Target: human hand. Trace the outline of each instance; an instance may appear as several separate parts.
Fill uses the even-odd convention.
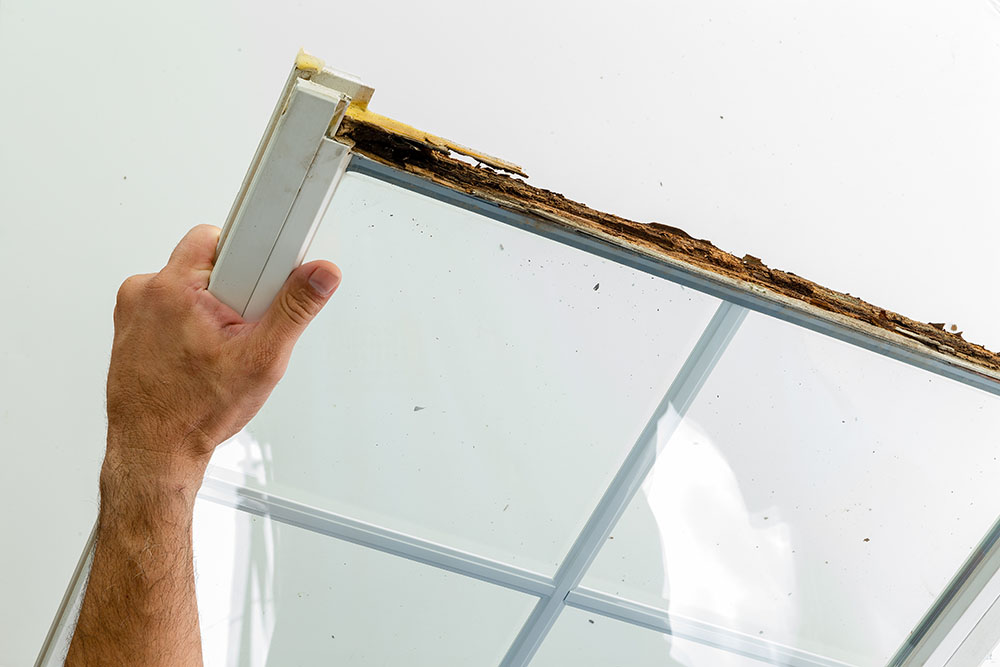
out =
[[[295,341],[332,295],[341,280],[339,268],[321,260],[298,267],[290,276],[261,321],[250,324],[207,291],[220,229],[199,225],[183,238],[160,273],[130,277],[120,288],[114,315],[115,331],[107,384],[108,442],[100,479],[101,499],[96,546],[85,595],[65,664],[70,665],[138,664],[143,665],[202,665],[192,552],[192,530],[195,496],[214,448],[245,425],[260,408],[284,372]]]
[[[214,448],[240,430],[257,413],[284,372],[296,340],[329,299],[341,281],[340,269],[328,262],[316,261],[300,266],[291,275],[260,322],[247,322],[207,291],[220,229],[204,225],[193,228],[180,242],[160,273],[131,276],[120,287],[114,314],[115,331],[107,384],[108,440],[105,467],[138,466],[170,483],[198,487]]]

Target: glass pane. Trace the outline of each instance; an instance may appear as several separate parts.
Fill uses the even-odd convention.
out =
[[[862,665],[884,665],[1000,513],[1000,490],[996,427],[1000,420],[1000,404],[995,397],[840,342],[760,315],[751,313],[673,438],[662,443],[658,462],[585,578],[583,585],[811,652]]]
[[[250,445],[231,443],[222,447],[215,463],[238,468],[249,465],[271,491],[418,536],[539,571],[553,573],[716,307],[718,300],[489,219],[366,177],[350,173],[341,183],[310,254],[336,260],[345,272],[342,288],[299,343],[286,376],[247,430]]]
[[[565,608],[531,663],[531,667],[564,667],[571,665],[595,667],[761,667],[762,662],[684,639],[675,637],[573,608]]]
[[[497,664],[535,603],[537,598],[200,500],[195,517],[195,561],[205,664],[256,667],[266,665],[448,665]]]

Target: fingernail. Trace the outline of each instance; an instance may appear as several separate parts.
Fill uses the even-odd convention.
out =
[[[316,292],[322,296],[326,296],[333,292],[339,283],[340,279],[336,274],[322,267],[318,267],[312,273],[309,278],[309,283]]]

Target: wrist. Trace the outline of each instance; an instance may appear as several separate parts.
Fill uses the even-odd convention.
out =
[[[165,428],[155,423],[138,423],[133,420],[109,419],[107,435],[105,465],[124,466],[134,469],[151,478],[175,483],[192,482],[199,486],[214,447],[203,447],[194,441],[194,433],[184,437],[178,435],[175,428]]]
[[[101,472],[100,482],[99,537],[109,548],[120,549],[124,554],[140,551],[151,545],[182,544],[190,542],[197,488],[166,483],[160,478],[138,474],[135,469],[110,469],[106,462]]]
[[[193,459],[185,455],[143,447],[140,443],[133,441],[126,444],[109,437],[106,454],[100,473],[100,489],[102,512],[106,506],[117,512],[126,511],[133,508],[139,510],[147,509],[161,514],[177,511],[187,512],[193,509],[195,497],[202,483],[208,460]]]

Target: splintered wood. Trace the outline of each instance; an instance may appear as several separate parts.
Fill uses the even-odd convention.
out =
[[[639,223],[588,208],[557,193],[532,186],[501,171],[482,166],[473,166],[375,123],[348,116],[343,119],[336,139],[353,145],[357,153],[439,184],[471,195],[507,209],[557,223],[577,231],[612,240],[618,245],[658,258],[669,258],[701,274],[707,272],[752,287],[754,292],[776,295],[775,299],[786,302],[790,299],[833,315],[833,320],[845,317],[884,332],[880,337],[894,339],[901,336],[911,343],[923,346],[946,357],[990,370],[987,375],[995,378],[1000,368],[1000,356],[963,338],[960,332],[947,331],[940,323],[922,323],[848,295],[827,288],[794,274],[767,267],[759,258],[749,255],[739,258],[718,248],[708,241],[694,238],[681,229],[658,223]]]

